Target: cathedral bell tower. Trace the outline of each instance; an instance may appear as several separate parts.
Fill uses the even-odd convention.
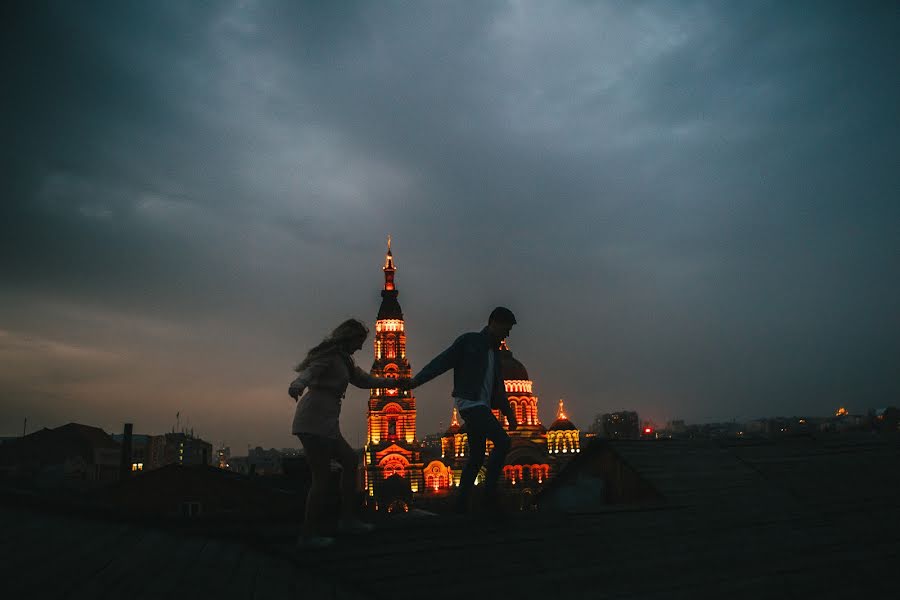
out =
[[[379,510],[404,512],[410,508],[413,496],[423,490],[423,476],[420,446],[416,438],[416,405],[412,391],[393,388],[372,388],[370,392],[367,415],[367,442],[365,450],[365,483],[367,502],[375,504]],[[394,281],[396,271],[389,237],[384,266],[384,287],[381,292],[382,300],[376,320],[374,347],[375,358],[371,370],[373,376],[391,378],[411,378],[411,368],[406,356],[405,324]]]

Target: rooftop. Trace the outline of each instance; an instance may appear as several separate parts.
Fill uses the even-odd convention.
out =
[[[395,598],[405,596],[444,598],[491,594],[535,598],[559,596],[585,598],[755,597],[760,598],[857,597],[894,591],[893,568],[900,557],[900,520],[896,508],[900,499],[900,445],[895,437],[848,436],[745,443],[633,441],[600,442],[589,444],[547,493],[551,496],[590,488],[591,478],[607,478],[615,467],[655,491],[638,502],[610,504],[583,502],[590,496],[576,494],[569,510],[515,514],[507,523],[414,514],[379,521],[374,535],[340,539],[335,549],[298,553],[293,546],[297,523],[266,522],[244,531],[180,530],[71,514],[48,513],[7,503],[0,511],[4,542],[17,548],[5,565],[19,594],[54,596],[162,597],[169,595],[227,598]]]

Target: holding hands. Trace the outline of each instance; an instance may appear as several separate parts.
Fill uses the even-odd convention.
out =
[[[288,390],[288,393],[296,402],[306,389],[306,384],[298,378],[291,383]],[[396,388],[402,390],[410,390],[417,386],[415,385],[410,378],[400,378],[395,380]]]
[[[417,387],[412,378],[398,378],[397,381],[397,388],[401,390],[410,390]]]

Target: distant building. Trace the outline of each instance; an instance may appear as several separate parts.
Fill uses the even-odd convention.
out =
[[[248,458],[247,456],[231,456],[229,460],[227,469],[233,472],[246,475],[250,473]]]
[[[638,439],[640,436],[640,422],[637,413],[632,411],[621,411],[601,415],[595,423],[599,422],[600,430],[606,438],[613,439]]]
[[[761,435],[767,433],[768,429],[767,419],[755,419],[747,422],[744,426],[745,433],[751,435]]]
[[[178,433],[169,433],[165,434],[164,458],[164,464],[197,465],[210,465],[212,460],[212,444],[194,436],[192,433],[182,432]]]
[[[872,430],[872,422],[871,418],[861,415],[850,414],[843,408],[839,413],[820,422],[819,429],[825,432],[841,432],[864,431]]]
[[[687,437],[693,439],[714,439],[738,437],[746,432],[747,425],[734,422],[714,422],[716,423],[695,424],[687,427]],[[796,418],[792,421],[787,421],[777,427],[788,427],[790,422],[796,421]]]
[[[112,437],[101,429],[76,423],[70,423],[54,429],[43,429],[0,445],[0,475],[10,479],[25,480],[39,487],[82,487],[117,481],[121,461],[120,446]]]
[[[289,449],[287,453],[282,450],[272,448],[266,449],[259,446],[253,448],[248,448],[248,456],[230,456],[227,465],[228,470],[245,475],[280,476],[286,473],[286,462],[294,465],[298,463],[306,464],[305,455],[295,449]]]
[[[900,431],[900,411],[897,407],[889,406],[890,407],[876,409],[870,412],[871,422],[874,430],[881,432],[895,432]]]
[[[155,435],[133,434],[131,440],[131,472],[137,472],[159,468],[165,465],[165,457],[166,437],[163,435]],[[112,437],[117,443],[121,444],[124,438],[123,434],[113,434]]]
[[[231,454],[230,447],[220,447],[216,452],[216,464],[218,468],[223,469],[227,469],[229,466],[229,461]]]
[[[686,432],[687,427],[684,420],[679,419],[677,420],[673,420],[667,423],[666,429],[674,434],[682,434]]]
[[[248,472],[258,475],[280,475],[284,473],[283,466],[283,454],[278,450],[271,448],[267,450],[258,446],[249,450],[247,458]]]
[[[664,428],[656,432],[656,437],[662,439],[680,439],[686,437],[688,427],[684,420],[678,419],[667,422]]]
[[[425,436],[421,443],[423,450],[429,451],[433,451],[439,452],[441,448],[441,443],[442,433],[433,433]]]

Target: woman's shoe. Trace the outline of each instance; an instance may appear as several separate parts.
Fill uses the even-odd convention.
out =
[[[336,541],[335,538],[326,536],[301,536],[297,542],[297,548],[305,550],[308,549],[318,549],[330,547],[334,545]]]
[[[374,524],[367,523],[357,519],[341,519],[338,524],[338,530],[340,533],[353,534],[360,534],[371,533],[375,528]]]

